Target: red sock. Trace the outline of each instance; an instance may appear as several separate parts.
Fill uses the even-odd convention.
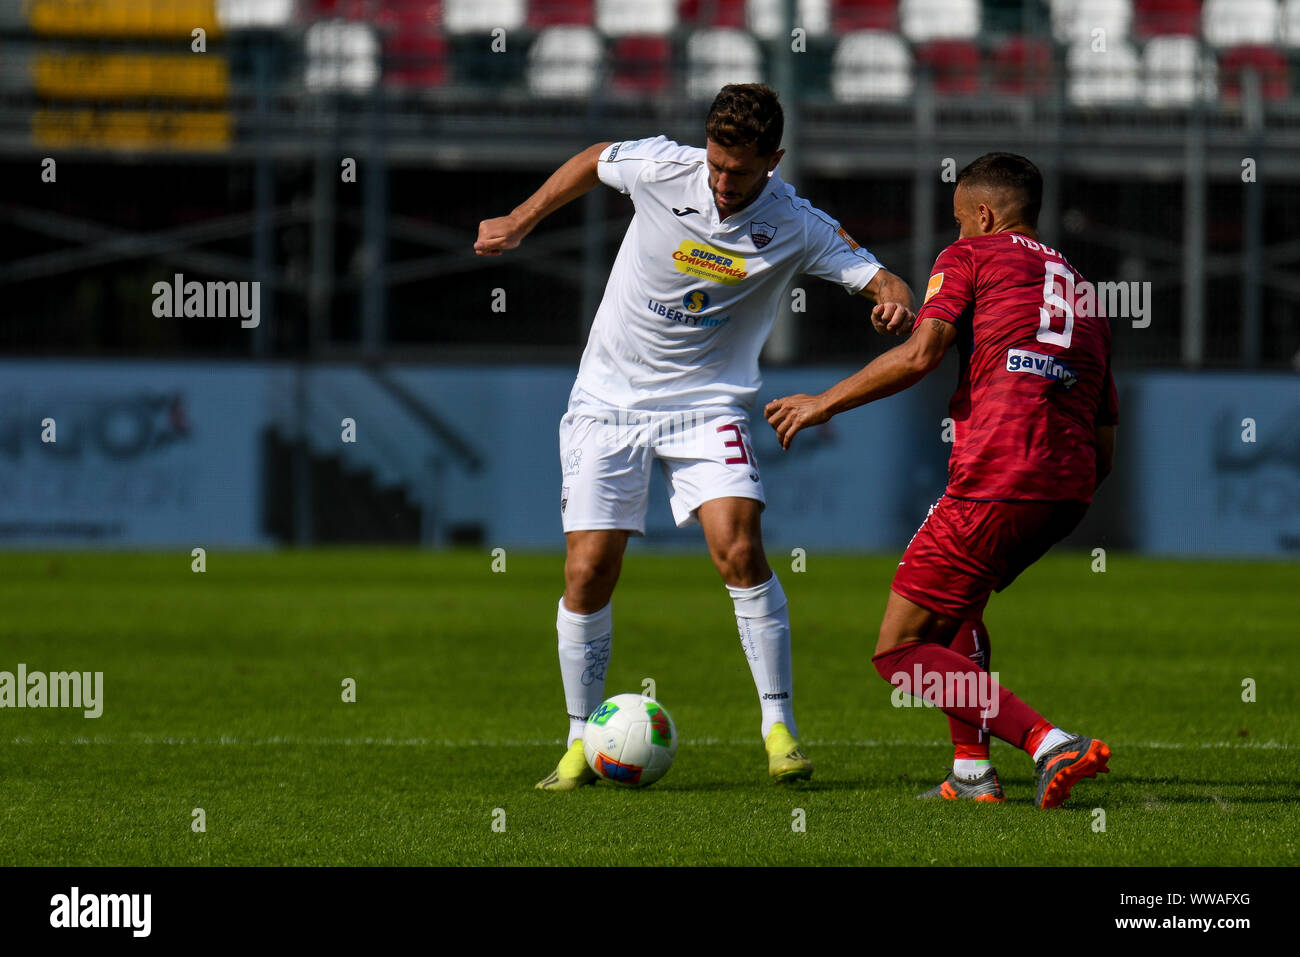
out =
[[[1043,739],[1055,726],[1045,720],[1040,720],[1033,727],[1027,736],[1024,748],[1032,757],[1037,750]]]
[[[879,674],[888,682],[899,671],[911,681],[918,666],[922,676],[938,675],[948,687],[948,676],[972,675],[977,678],[981,671],[971,660],[941,645],[925,642],[909,642],[876,656],[872,659]],[[994,735],[1018,748],[1024,749],[1029,738],[1043,718],[1008,689],[998,685],[998,708],[995,716],[984,716],[978,701],[959,705],[948,700],[939,703],[945,713],[978,729],[985,728]],[[921,697],[920,689],[916,689],[914,696]]]
[[[974,619],[962,623],[948,647],[952,651],[968,658],[984,672],[990,669],[990,648],[988,632],[982,620]],[[990,756],[989,747],[990,737],[986,731],[972,726],[954,717],[948,717],[951,740],[954,746],[954,760],[988,760]]]

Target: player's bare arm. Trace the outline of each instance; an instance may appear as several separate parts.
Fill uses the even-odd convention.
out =
[[[877,332],[901,335],[911,328],[915,320],[913,309],[914,299],[909,286],[897,276],[882,268],[860,293],[877,303],[871,313],[871,320]]]
[[[795,435],[804,428],[824,423],[836,414],[901,391],[916,383],[940,364],[947,350],[956,338],[956,326],[932,317],[921,324],[907,341],[876,358],[858,373],[841,381],[818,396],[794,395],[772,400],[765,408],[765,416],[776,432],[783,449],[788,449]]]
[[[479,256],[492,256],[517,247],[528,234],[546,217],[561,207],[596,187],[599,182],[597,167],[599,156],[612,142],[595,144],[568,160],[546,181],[540,189],[506,216],[485,220],[480,223],[474,250]]]

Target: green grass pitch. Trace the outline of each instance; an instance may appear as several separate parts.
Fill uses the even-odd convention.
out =
[[[1088,554],[1052,553],[989,605],[994,667],[1006,684],[1058,725],[1109,741],[1113,773],[1079,785],[1063,810],[1034,809],[1032,765],[1026,755],[995,741],[993,755],[1009,799],[1001,806],[917,802],[913,796],[941,780],[951,755],[941,712],[895,707],[869,660],[896,557],[808,556],[806,572],[781,571],[794,626],[796,708],[806,749],[818,767],[811,783],[782,789],[767,782],[755,697],[726,596],[702,548],[686,555],[630,553],[615,601],[615,642],[607,692],[637,691],[652,677],[682,736],[676,765],[659,784],[637,792],[601,785],[565,795],[533,790],[559,757],[565,722],[553,627],[563,559],[511,553],[501,574],[484,553],[352,550],[208,555],[206,573],[192,573],[189,555],[12,554],[0,557],[0,671],[102,671],[103,716],[53,709],[0,709],[0,860],[11,865],[935,864],[1227,865],[1300,863],[1300,591],[1296,564],[1156,561],[1112,553],[1105,573],[1093,573]],[[346,678],[356,680],[356,703],[341,700]],[[1256,702],[1242,701],[1246,678],[1254,679]],[[206,831],[191,828],[195,808],[204,809]]]

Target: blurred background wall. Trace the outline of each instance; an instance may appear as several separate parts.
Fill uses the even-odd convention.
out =
[[[0,504],[0,544],[15,547],[316,544],[362,542],[558,547],[561,480],[555,432],[589,326],[632,205],[604,188],[556,214],[510,256],[482,260],[470,251],[479,219],[505,214],[569,156],[594,142],[658,134],[702,145],[704,110],[721,84],[761,79],[779,88],[787,112],[785,178],[920,291],[936,253],[953,238],[950,174],[984,151],[1009,149],[1032,157],[1047,177],[1041,234],[1090,279],[1145,288],[1145,315],[1112,319],[1122,410],[1118,469],[1071,543],[1173,554],[1296,555],[1300,545],[1300,111],[1292,92],[1300,57],[1299,0],[65,0],[0,0]],[[943,419],[956,370],[951,361],[918,389],[837,421],[784,455],[759,421],[754,431],[769,493],[768,540],[777,546],[898,551],[944,486]],[[818,280],[798,281],[765,354],[766,397],[823,388],[893,344],[871,332],[863,303]],[[161,315],[158,285],[259,283],[257,325],[232,315]],[[648,543],[674,545],[696,540],[672,527],[661,495],[651,508]]]

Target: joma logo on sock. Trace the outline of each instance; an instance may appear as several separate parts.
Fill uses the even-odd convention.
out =
[[[134,937],[148,937],[151,931],[151,894],[81,894],[78,887],[73,886],[68,894],[56,894],[51,899],[50,926],[56,928],[131,928]]]
[[[18,663],[17,672],[0,671],[0,708],[82,708],[86,718],[99,718],[103,709],[103,672],[28,672],[25,663]]]
[[[213,318],[240,317],[242,328],[256,328],[260,323],[260,281],[224,282],[185,282],[183,274],[176,273],[171,284],[164,281],[156,282],[151,289],[155,297],[152,309],[154,316],[160,318]]]
[[[895,708],[915,707],[961,708],[977,706],[981,709],[981,717],[987,720],[996,717],[999,711],[998,672],[963,673],[925,672],[917,662],[911,674],[899,671],[890,676],[890,683],[895,686],[890,699]]]

